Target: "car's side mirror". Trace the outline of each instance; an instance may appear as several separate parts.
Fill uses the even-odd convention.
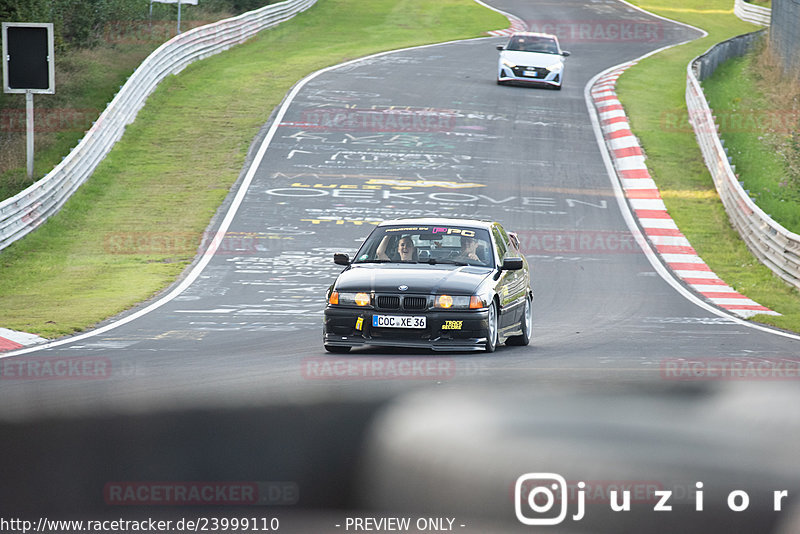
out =
[[[512,257],[512,258],[505,258],[502,264],[501,270],[513,271],[514,270],[520,270],[524,267],[523,259],[516,257],[517,258]]]
[[[561,54],[563,57],[567,57],[570,56],[570,52],[566,51],[562,51]]]
[[[501,51],[505,49],[505,46],[503,45],[498,45],[497,44],[496,49]]]
[[[350,263],[349,255],[344,253],[335,253],[334,256],[334,263],[338,265],[348,266]]]

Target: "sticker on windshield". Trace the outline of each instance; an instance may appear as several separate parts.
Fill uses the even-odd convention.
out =
[[[433,234],[442,233],[449,235],[455,234],[457,235],[461,235],[465,237],[475,237],[475,231],[466,229],[457,228],[435,227],[431,230]]]
[[[386,233],[393,232],[413,232],[428,231],[431,229],[428,227],[404,227],[400,228],[386,228]]]

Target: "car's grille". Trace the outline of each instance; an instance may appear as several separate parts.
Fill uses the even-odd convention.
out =
[[[424,310],[427,308],[428,300],[426,296],[392,295],[378,295],[376,298],[376,307],[380,310],[400,310],[402,301],[402,309],[407,310]]]
[[[380,309],[399,309],[400,305],[400,296],[388,296],[382,295],[377,297],[377,307]]]
[[[404,309],[409,310],[425,310],[427,303],[427,297],[406,296],[403,301],[403,305]]]
[[[546,68],[532,67],[524,67],[518,66],[513,69],[515,76],[525,76],[524,72],[534,72],[536,78],[546,78],[549,72]]]

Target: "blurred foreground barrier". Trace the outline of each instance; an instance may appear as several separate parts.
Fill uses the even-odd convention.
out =
[[[29,416],[24,419],[0,421],[0,449],[6,458],[13,456],[15,461],[5,467],[0,487],[0,517],[101,519],[106,512],[113,516],[133,517],[136,513],[177,515],[186,510],[222,509],[228,517],[244,517],[313,508],[341,508],[353,506],[354,480],[361,443],[372,419],[384,403],[377,401],[308,402],[293,404],[254,404],[250,406],[187,408],[154,408],[144,413],[77,411],[70,416],[58,415]]]
[[[691,62],[687,69],[687,80],[686,99],[689,117],[707,166],[710,171],[719,195],[732,223],[754,255],[777,275],[793,286],[800,289],[800,235],[791,232],[776,222],[755,204],[739,182],[718,134],[718,127],[699,82],[712,75],[717,66],[729,58],[743,55],[752,43],[761,36],[759,32],[736,37],[718,44]]]
[[[800,434],[800,420],[791,406],[800,400],[796,384],[772,381],[668,388],[652,385],[566,387],[562,389],[532,387],[526,384],[416,392],[397,399],[373,424],[366,447],[359,487],[367,507],[380,510],[494,520],[497,527],[486,532],[541,532],[609,534],[643,532],[650,534],[700,534],[730,532],[797,533],[800,469],[796,461],[796,447]]]
[[[766,7],[754,5],[744,0],[735,0],[734,5],[734,14],[742,20],[756,24],[769,26],[771,19],[771,9]]]
[[[0,450],[6,460],[0,485],[0,519],[57,520],[178,520],[198,517],[254,521],[247,527],[197,529],[315,534],[402,530],[345,528],[347,519],[384,516],[454,520],[451,529],[409,528],[401,532],[518,533],[541,532],[522,521],[553,521],[561,526],[546,532],[609,534],[628,532],[700,534],[731,532],[796,534],[800,488],[800,466],[796,460],[800,431],[798,366],[761,369],[762,358],[740,361],[740,366],[698,358],[666,360],[661,365],[662,381],[605,380],[592,385],[577,380],[560,383],[515,381],[444,388],[434,386],[374,399],[309,400],[294,402],[249,399],[236,404],[188,406],[181,400],[137,407],[74,406],[68,412],[0,415]],[[28,531],[66,533],[102,530],[63,527]],[[629,491],[629,510],[612,511],[623,491]],[[659,492],[669,492],[661,510]],[[172,528],[170,532],[194,531],[190,528]],[[280,529],[270,522],[278,517]]]
[[[43,178],[15,196],[0,202],[0,251],[36,228],[58,211],[77,188],[85,182],[123,134],[126,126],[133,121],[150,93],[169,75],[176,74],[193,62],[218,53],[243,42],[262,30],[287,20],[315,4],[316,0],[287,0],[242,15],[193,29],[177,36],[162,45],[145,59],[130,77],[84,137],[65,159]]]

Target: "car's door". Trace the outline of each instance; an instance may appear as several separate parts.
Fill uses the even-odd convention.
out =
[[[517,324],[523,311],[526,288],[526,281],[525,269],[510,271],[502,270],[496,286],[496,291],[500,300],[499,321],[500,328]],[[500,224],[493,224],[492,229],[492,236],[498,256],[500,266],[506,258],[518,258],[522,255],[512,244],[508,235]]]

